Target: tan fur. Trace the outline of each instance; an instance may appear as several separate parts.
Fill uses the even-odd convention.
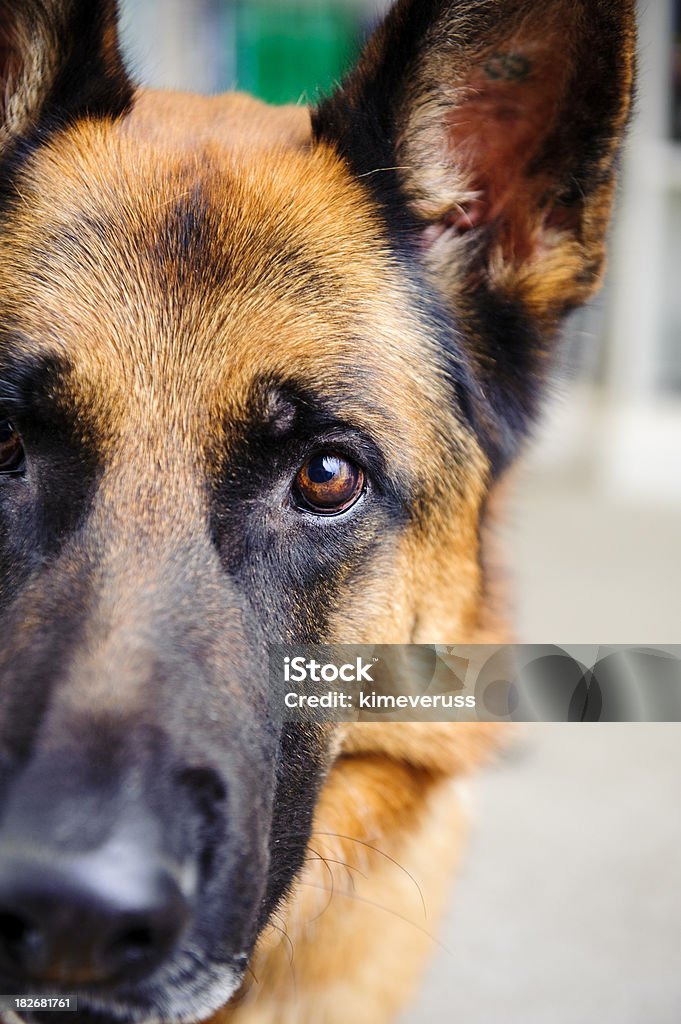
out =
[[[474,439],[455,421],[444,383],[430,372],[438,357],[404,298],[403,285],[375,242],[379,230],[360,190],[332,151],[308,147],[309,117],[297,108],[275,111],[239,96],[212,99],[146,92],[116,129],[85,121],[41,151],[19,185],[27,201],[2,239],[0,287],[12,296],[10,314],[41,351],[68,352],[74,364],[74,399],[94,419],[110,460],[98,500],[109,541],[108,562],[134,607],[140,580],[154,580],[155,568],[145,552],[144,533],[161,523],[195,523],[202,503],[194,483],[194,464],[220,450],[225,412],[237,413],[256,374],[342,375],[357,357],[344,332],[351,313],[355,334],[360,323],[364,365],[386,408],[399,392],[401,409],[399,425],[350,402],[349,412],[372,431],[403,472],[426,482],[430,513],[427,527],[414,528],[364,585],[365,601],[339,610],[333,630],[340,639],[397,642],[474,639],[484,604],[477,531],[487,474],[486,462]],[[294,968],[288,965],[288,943],[270,928],[252,967],[258,979],[220,1021],[313,1024],[387,1019],[413,983],[432,944],[446,880],[459,847],[463,824],[449,780],[480,762],[494,743],[495,731],[485,726],[358,725],[344,727],[337,759],[320,802],[308,865],[279,918],[293,945]],[[228,290],[206,302],[200,283],[176,296],[172,279],[162,291],[152,285],[149,268],[130,251],[129,231],[148,232],[191,181],[197,179],[220,219],[218,232],[232,265],[244,262],[243,291],[238,273]],[[307,294],[303,279],[293,307],[291,280],[261,263],[262,241],[277,229],[308,254],[318,273],[340,273],[347,295],[347,309]],[[113,227],[105,238],[87,237],[88,263],[66,252],[37,288],[32,272],[40,255],[40,239],[64,231],[73,217],[102,208],[111,210]],[[140,510],[140,557],[131,563],[129,547],[117,546],[116,494]],[[94,635],[83,646],[89,702],[107,704],[107,694],[94,686],[98,662],[126,638],[114,629],[104,649]],[[450,438],[456,434],[467,455],[465,476],[454,465],[445,492],[439,484]],[[160,463],[176,485],[161,496],[144,486]],[[335,268],[338,255],[337,224],[342,223],[347,262]],[[194,339],[192,364],[182,365],[188,334]],[[335,896],[319,892],[329,883],[328,869],[334,877]],[[451,561],[457,562],[457,591],[451,591]],[[116,218],[125,222],[125,237],[117,243]],[[318,359],[318,337],[324,337],[324,365]],[[425,918],[415,887],[423,891]],[[346,892],[350,872],[356,892]]]
[[[414,487],[410,518],[363,568],[360,599],[354,597],[350,564],[337,564],[338,598],[328,617],[328,638],[356,643],[504,642],[508,639],[486,531],[497,497],[491,492],[496,431],[512,433],[516,423],[478,423],[504,366],[500,320],[486,333],[480,304],[519,305],[547,340],[567,308],[591,295],[602,274],[603,239],[612,204],[616,152],[628,113],[633,63],[633,17],[631,1],[601,0],[532,5],[526,0],[433,6],[424,30],[414,0],[399,0],[342,91],[315,112],[315,139],[308,111],[298,107],[274,109],[239,95],[209,98],[140,90],[133,100],[118,50],[114,4],[101,4],[94,22],[85,3],[28,4],[40,21],[33,36],[25,14],[10,23],[11,5],[1,0],[0,65],[4,70],[0,154],[4,157],[52,103],[60,117],[12,176],[12,201],[0,235],[0,284],[7,337],[19,336],[25,355],[64,356],[70,369],[57,397],[103,466],[87,524],[98,540],[94,604],[70,669],[72,681],[60,713],[129,714],[142,694],[148,608],[166,584],[164,556],[208,532],[210,485],[217,482],[261,382],[293,379],[337,400],[343,416],[374,438],[393,476]],[[404,1004],[433,945],[451,871],[458,858],[466,823],[455,782],[491,755],[501,737],[490,725],[364,724],[338,727],[303,870],[259,942],[243,989],[212,1021],[221,1024],[384,1024]],[[377,198],[363,177],[393,173],[413,216],[423,271],[451,317],[471,367],[468,419],[452,400],[452,365],[423,309],[423,293],[404,275]],[[573,151],[568,102],[575,96],[583,122],[593,79],[574,72],[583,52],[562,44],[569,37],[588,51],[604,25],[616,27],[614,79],[590,167]],[[499,82],[486,66],[499,50],[524,57],[535,78]],[[51,96],[60,69],[76,80],[84,52],[95,69],[85,94]],[[28,583],[16,651],[40,623]],[[392,44],[396,39],[411,54],[408,81],[396,84]],[[375,166],[376,138],[364,133],[382,136],[395,168]],[[542,379],[548,348],[528,335],[538,349],[531,373]],[[578,171],[590,183],[590,194],[574,196],[567,186]],[[362,121],[365,89],[374,91],[368,124]],[[111,683],[116,673],[132,680],[121,695]],[[210,620],[201,628],[228,632],[234,624]],[[469,243],[477,203],[482,231]],[[418,31],[419,54],[408,50]]]

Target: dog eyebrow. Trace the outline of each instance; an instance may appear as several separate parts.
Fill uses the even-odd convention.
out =
[[[251,413],[234,425],[236,443],[227,462],[238,460],[250,451],[252,457],[271,450],[271,445],[293,458],[310,450],[310,444],[339,448],[361,459],[381,483],[386,493],[392,496],[396,506],[404,510],[412,505],[417,489],[417,482],[404,467],[397,467],[369,428],[345,408],[342,392],[334,395],[333,390],[323,392],[308,383],[293,378],[255,382],[249,403]]]
[[[21,404],[21,394],[12,380],[0,378],[0,406],[12,406]]]
[[[49,416],[64,404],[57,397],[60,388],[71,373],[71,364],[67,358],[54,352],[42,353],[25,351],[34,344],[19,334],[3,335],[0,341],[0,405],[34,414],[43,418]]]
[[[292,440],[296,438],[336,432],[352,433],[365,438],[368,445],[379,450],[363,426],[352,421],[343,408],[342,401],[334,400],[334,393],[323,393],[295,380],[283,380],[278,382],[267,381],[264,386],[256,382],[250,402],[252,421],[262,425],[268,433],[280,440]]]
[[[279,437],[285,436],[293,430],[298,411],[297,403],[291,397],[286,395],[277,387],[273,386],[266,396],[264,404],[264,422],[274,436]]]

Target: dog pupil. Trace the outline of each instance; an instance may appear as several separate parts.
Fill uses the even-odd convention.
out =
[[[328,483],[341,474],[341,468],[340,461],[336,456],[322,455],[311,459],[308,466],[308,476],[311,482],[319,485]]]
[[[14,433],[14,428],[12,422],[8,420],[0,421],[0,444],[5,444],[12,440]]]

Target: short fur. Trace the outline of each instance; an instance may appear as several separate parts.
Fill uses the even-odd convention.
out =
[[[81,1004],[96,1021],[215,1019],[223,1024],[381,1024],[401,1008],[420,976],[466,826],[456,781],[488,755],[497,734],[486,726],[353,725],[315,731],[277,725],[267,705],[265,654],[268,641],[456,642],[504,641],[482,543],[489,507],[535,415],[564,314],[590,296],[600,282],[620,144],[629,113],[634,61],[634,17],[632,0],[399,0],[342,87],[314,110],[272,109],[240,95],[206,98],[136,89],[122,67],[111,0],[0,0],[0,414],[20,428],[28,462],[24,477],[0,479],[0,586],[5,642],[0,653],[0,884],[4,842],[75,857],[105,844],[126,822],[153,821],[164,855],[202,867],[182,948],[148,980],[81,992]],[[290,506],[290,482],[310,451],[332,448],[363,464],[371,482],[354,511],[322,523]],[[0,991],[17,988],[0,954]]]

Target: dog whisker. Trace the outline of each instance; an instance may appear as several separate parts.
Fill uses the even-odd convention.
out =
[[[282,926],[271,920],[268,925],[280,933],[287,945],[289,950],[289,962],[292,967],[294,960],[294,947],[291,939],[285,926]]]
[[[370,177],[377,174],[395,171],[407,171],[411,169],[411,167],[407,165],[395,165],[397,166],[392,166],[376,168],[370,171],[359,174],[357,178],[363,178]]]
[[[422,889],[417,880],[409,870],[393,857],[388,854],[368,841],[362,840],[358,838],[337,833],[332,833],[314,832],[313,836],[327,836],[355,843],[383,857],[403,872],[411,881],[417,890],[422,906],[424,918],[428,918],[427,908]]]
[[[359,874],[362,878],[367,879],[368,875],[355,865],[352,865],[340,859],[327,857],[319,854],[317,859],[322,860],[328,864],[334,864],[345,868],[349,875],[350,880],[353,881],[351,871]]]
[[[431,933],[416,922],[391,908],[353,892],[349,892],[335,888],[331,893],[331,899],[337,894],[383,911],[413,927],[425,936],[450,956],[453,956],[453,952]],[[305,887],[327,892],[329,891],[326,887],[301,880],[299,884]],[[328,903],[323,910],[327,911]]]

